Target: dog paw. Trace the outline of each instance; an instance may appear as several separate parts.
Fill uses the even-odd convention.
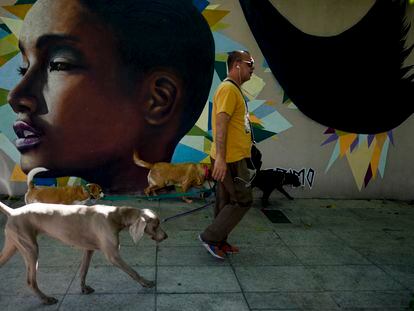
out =
[[[42,299],[43,303],[43,304],[48,305],[56,304],[58,301],[59,300],[53,297],[46,297]]]
[[[93,293],[95,291],[92,287],[88,286],[84,286],[81,291],[82,293],[83,294],[87,294],[85,295]]]
[[[150,281],[146,280],[141,283],[142,286],[147,288],[151,288],[155,286],[155,282],[154,281]]]

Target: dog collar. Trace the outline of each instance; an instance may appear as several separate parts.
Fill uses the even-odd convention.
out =
[[[205,175],[206,180],[208,178],[209,170],[207,165],[205,165],[204,167]]]

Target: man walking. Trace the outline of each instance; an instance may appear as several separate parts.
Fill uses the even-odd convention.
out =
[[[252,142],[252,132],[247,105],[240,87],[245,82],[249,80],[254,70],[254,61],[249,52],[245,51],[234,51],[229,53],[227,61],[228,71],[228,76],[219,86],[214,96],[213,102],[212,119],[213,141],[211,153],[213,168],[212,176],[217,182],[216,191],[215,220],[198,237],[210,254],[219,259],[224,259],[226,253],[238,253],[240,249],[229,244],[227,240],[229,234],[241,220],[251,206],[252,202],[252,191],[250,186],[246,187],[250,177],[247,162],[250,157]]]

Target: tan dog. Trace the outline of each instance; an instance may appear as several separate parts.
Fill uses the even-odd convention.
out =
[[[133,157],[134,163],[139,166],[144,167],[150,170],[148,174],[148,187],[143,190],[146,195],[156,195],[155,191],[171,185],[180,186],[183,192],[187,192],[189,188],[193,187],[202,186],[206,180],[211,180],[210,167],[208,164],[194,163],[180,163],[174,164],[165,162],[149,163],[139,158],[138,154],[135,150]],[[192,201],[184,198],[188,202]]]
[[[71,204],[84,204],[91,200],[96,200],[102,198],[104,195],[100,186],[92,183],[84,186],[75,186],[53,187],[34,187],[33,178],[37,173],[48,171],[48,169],[42,167],[38,167],[33,169],[28,173],[27,182],[28,189],[25,195],[25,203],[27,204],[39,202],[46,203]]]
[[[3,249],[0,255],[0,266],[4,265],[18,250],[24,259],[26,265],[27,283],[44,304],[53,304],[57,302],[56,298],[45,295],[38,287],[36,277],[39,250],[36,239],[38,234],[45,234],[66,244],[83,249],[84,253],[80,268],[81,288],[83,294],[89,294],[94,291],[92,287],[86,285],[85,280],[94,250],[101,250],[110,263],[122,270],[144,287],[153,287],[155,283],[144,278],[121,259],[119,252],[119,232],[127,227],[135,243],[146,233],[154,240],[159,242],[167,238],[167,234],[161,229],[159,217],[152,211],[148,209],[141,210],[136,208],[101,205],[88,206],[82,205],[69,205],[38,203],[30,204],[17,209],[13,209],[0,202],[0,210],[8,216],[7,222],[5,226],[5,240]]]

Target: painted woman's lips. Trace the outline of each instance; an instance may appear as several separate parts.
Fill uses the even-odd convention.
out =
[[[41,140],[41,133],[37,130],[27,123],[23,121],[16,121],[13,126],[15,132],[18,138],[17,138],[15,142],[16,148],[20,151],[25,151],[39,144]]]

